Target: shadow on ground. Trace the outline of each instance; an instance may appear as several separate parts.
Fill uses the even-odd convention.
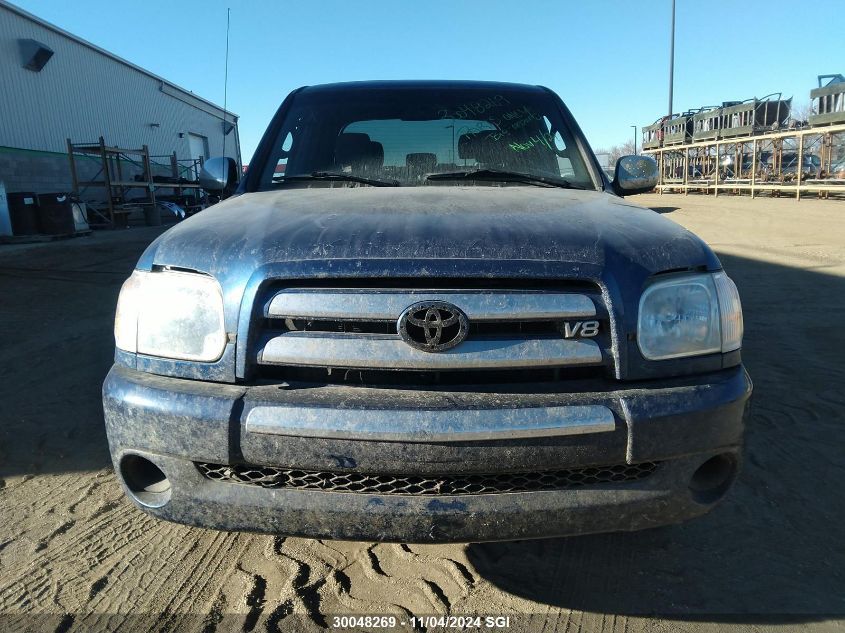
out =
[[[0,353],[0,488],[4,477],[9,476],[96,470],[110,465],[103,421],[100,388],[113,359],[113,318],[118,292],[143,250],[164,228],[142,228],[106,232],[26,249],[0,247],[0,335],[3,341]]]
[[[824,614],[845,614],[845,502],[839,484],[845,477],[842,447],[845,440],[845,369],[845,335],[837,317],[845,312],[845,277],[730,256],[719,256],[725,268],[739,285],[744,307],[746,331],[743,356],[755,386],[752,414],[747,431],[744,468],[735,490],[710,515],[687,524],[640,532],[509,543],[468,545],[468,557],[482,577],[507,592],[535,601],[563,608],[613,614],[659,614],[676,619],[762,623],[825,620]]]
[[[651,206],[650,209],[660,214],[664,214],[671,213],[678,210],[680,207],[668,206]]]

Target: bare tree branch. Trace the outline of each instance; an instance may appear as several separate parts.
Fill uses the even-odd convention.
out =
[[[607,166],[611,169],[613,169],[618,159],[623,156],[635,154],[634,149],[633,141],[627,141],[623,144],[614,146],[608,149],[602,149],[596,150],[595,154],[604,154],[608,155],[608,162]]]

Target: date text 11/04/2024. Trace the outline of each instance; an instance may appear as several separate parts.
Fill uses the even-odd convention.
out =
[[[395,616],[373,616],[352,615],[348,616],[334,616],[332,620],[332,628],[337,630],[365,628],[390,630],[399,627],[410,627],[414,629],[450,629],[463,630],[474,629],[485,630],[510,628],[510,616],[474,616],[446,615],[412,616],[400,619]]]

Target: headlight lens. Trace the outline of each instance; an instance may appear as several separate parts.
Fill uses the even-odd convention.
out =
[[[738,290],[734,282],[723,271],[713,275],[719,301],[721,321],[722,353],[735,350],[741,347],[744,328],[742,310]]]
[[[226,336],[223,318],[223,299],[219,284],[211,277],[199,274],[170,271],[146,272],[136,270],[124,284],[119,297],[115,323],[115,342],[119,349],[130,352],[175,359],[207,362],[219,360],[225,348]]]
[[[640,349],[646,359],[657,360],[732,351],[741,347],[742,331],[742,316],[738,293],[734,284],[724,272],[713,274],[691,275],[669,279],[652,284],[643,293],[640,300],[637,337]]]

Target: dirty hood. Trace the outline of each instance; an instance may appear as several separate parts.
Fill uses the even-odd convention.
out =
[[[212,207],[173,227],[149,246],[138,268],[165,265],[194,269],[214,275],[225,285],[253,277],[260,271],[274,271],[273,276],[478,276],[524,277],[529,275],[600,278],[614,272],[640,277],[667,270],[720,267],[713,253],[699,238],[661,215],[606,193],[525,186],[511,187],[475,186],[389,187],[287,189],[237,196]]]

